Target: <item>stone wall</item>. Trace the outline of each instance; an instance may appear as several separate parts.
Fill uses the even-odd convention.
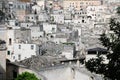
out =
[[[46,80],[89,80],[90,78],[90,76],[81,72],[78,70],[74,68],[68,67],[63,67],[59,66],[57,67],[55,69],[55,67],[51,69],[45,69],[47,70],[43,69],[45,70],[39,72],[39,74],[40,74],[46,77]]]
[[[0,50],[0,80],[5,80],[6,78],[6,51],[2,50]]]

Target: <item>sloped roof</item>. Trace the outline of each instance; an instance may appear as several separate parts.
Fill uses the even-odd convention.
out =
[[[108,50],[103,48],[97,47],[95,48],[89,49],[86,51],[99,51],[106,52]]]
[[[25,2],[30,2],[32,0],[20,0],[18,1]]]
[[[23,65],[31,69],[33,69],[37,71],[41,70],[39,69],[43,67],[48,67],[52,65],[53,64],[58,64],[59,62],[62,58],[60,58],[49,56],[33,56],[30,58],[28,58],[17,63],[20,65]]]

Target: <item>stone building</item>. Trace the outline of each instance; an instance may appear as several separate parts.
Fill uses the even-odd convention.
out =
[[[21,43],[17,44],[14,44],[13,48],[13,52],[11,56],[12,56],[11,59],[11,61],[20,61],[28,58],[33,56],[37,54],[39,54],[39,46],[35,44],[26,44]]]
[[[20,21],[25,21],[25,16],[32,11],[31,10],[30,2],[19,1],[15,1],[13,4],[13,8],[14,6],[13,11],[15,14],[16,18]]]
[[[61,56],[65,57],[67,59],[73,59],[75,54],[75,47],[74,43],[64,43],[63,46],[62,52]]]
[[[12,80],[16,78],[18,74],[19,70],[18,72],[19,68],[19,66],[13,63],[11,63],[8,59],[6,62],[7,67],[6,68],[6,80]]]
[[[8,0],[0,0],[0,10],[2,10],[4,12],[6,10],[7,6],[8,5],[6,5]]]
[[[51,16],[51,21],[54,23],[60,24],[64,24],[64,14],[51,14],[50,18]]]
[[[7,50],[7,58],[10,59],[11,59],[11,55],[13,54],[13,49],[14,43],[30,43],[31,41],[31,34],[30,29],[20,28],[22,29],[9,29],[8,28],[7,33],[6,37],[7,36],[6,42],[8,43],[6,44],[8,49]]]
[[[76,9],[74,10],[79,10],[87,7],[88,6],[92,6],[92,5],[96,6],[101,5],[101,1],[99,0],[64,0],[63,2],[63,6],[65,10],[71,8]]]

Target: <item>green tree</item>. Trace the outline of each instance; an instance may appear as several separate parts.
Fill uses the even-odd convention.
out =
[[[102,61],[97,61],[97,59],[89,60],[87,63],[89,62],[89,65],[92,65],[92,67],[96,67],[96,65],[97,63],[95,62],[99,62],[99,64],[98,63],[97,67],[100,68],[100,69],[96,70],[96,68],[92,68],[92,73],[93,72],[99,73],[103,74],[106,79],[111,80],[120,80],[120,15],[117,15],[117,18],[112,18],[110,21],[109,25],[110,31],[112,33],[107,34],[103,33],[100,38],[99,40],[101,41],[102,45],[106,47],[108,51],[107,55],[107,59],[109,60],[108,64],[102,64],[103,65],[105,66],[102,67],[98,67],[99,66],[101,66],[101,64],[100,64]],[[120,14],[120,7],[118,7],[117,10],[117,14]],[[99,72],[99,70],[102,69],[100,70],[104,69],[104,71]],[[87,67],[91,72],[90,68],[91,69],[89,66]],[[99,60],[99,57],[98,58]]]
[[[105,71],[105,66],[107,66],[103,63],[104,61],[103,57],[99,54],[97,54],[97,58],[93,58],[91,59],[86,62],[85,63],[86,68],[90,71],[93,72],[97,73],[98,74],[103,74]]]
[[[108,62],[107,67],[104,75],[106,76],[104,77],[107,77],[113,80],[120,80],[120,27],[119,16],[116,20],[116,18],[111,19],[110,22],[110,29],[112,32],[112,33],[108,35],[106,34],[102,34],[100,40],[105,47],[107,47],[109,52],[108,51],[107,57],[109,61],[109,64]]]
[[[39,80],[34,74],[27,72],[25,72],[19,75],[18,76],[15,80]]]

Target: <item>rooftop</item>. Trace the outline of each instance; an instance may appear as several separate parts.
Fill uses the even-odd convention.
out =
[[[41,69],[39,68],[45,67],[49,67],[53,65],[51,64],[59,64],[59,61],[63,58],[59,58],[50,56],[33,56],[30,58],[26,59],[19,62],[18,63],[19,65],[23,65],[31,69],[37,70],[37,71]]]
[[[20,0],[18,1],[25,2],[30,2],[32,0]]]

